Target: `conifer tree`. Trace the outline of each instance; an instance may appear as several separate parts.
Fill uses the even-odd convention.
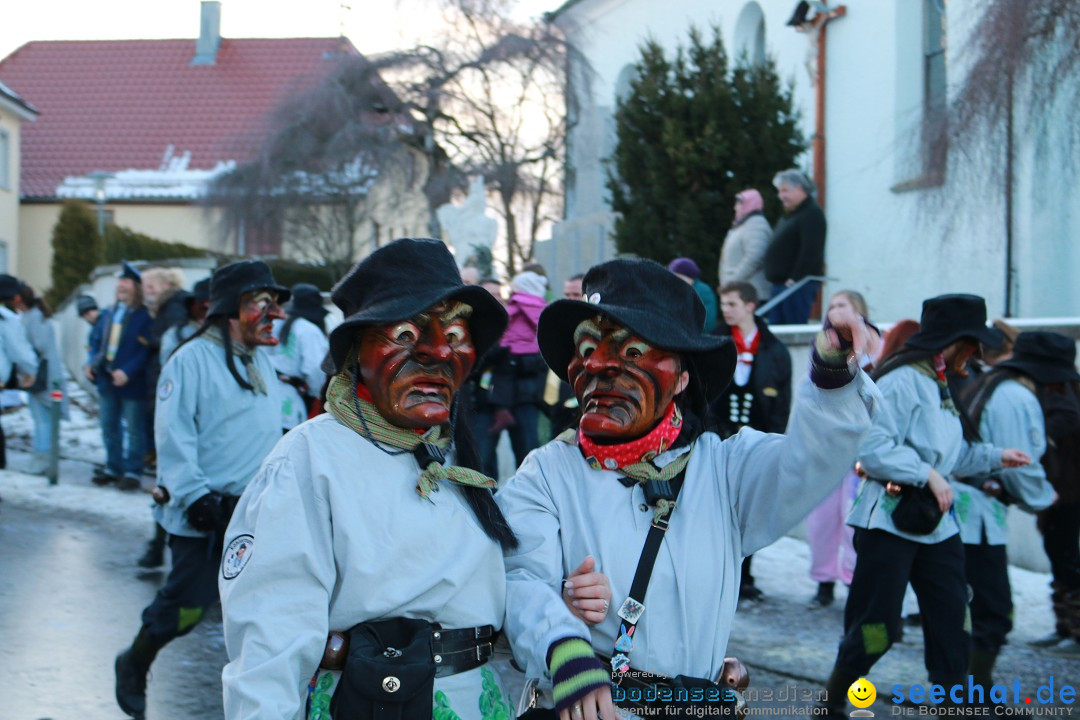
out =
[[[97,229],[96,220],[92,211],[85,203],[70,200],[65,202],[52,233],[53,256],[51,266],[52,287],[46,294],[46,300],[54,306],[63,300],[81,284],[87,281],[93,269],[104,261],[104,241]]]
[[[620,215],[614,227],[617,250],[666,263],[677,256],[691,257],[702,267],[705,281],[714,284],[722,241],[733,218],[734,195],[747,187],[757,188],[766,199],[766,215],[775,222],[779,206],[770,183],[776,172],[791,167],[804,148],[790,87],[782,87],[771,59],[755,67],[741,57],[732,70],[717,26],[707,42],[696,28],[690,30],[688,47],[679,47],[670,59],[655,40],[644,43],[628,95],[619,104],[616,115],[617,145],[610,160],[608,185],[614,210]]]

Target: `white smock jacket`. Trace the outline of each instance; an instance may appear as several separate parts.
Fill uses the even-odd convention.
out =
[[[330,717],[326,710],[339,673],[320,670],[311,693],[310,714],[304,715],[310,688],[330,631],[347,631],[358,623],[400,617],[425,619],[449,629],[488,625],[503,627],[505,582],[500,545],[484,533],[458,486],[443,479],[427,499],[417,494],[418,466],[412,453],[389,455],[327,413],[300,425],[278,443],[240,500],[226,534],[226,554],[219,582],[229,663],[223,671],[225,716],[231,720],[281,720]],[[435,702],[444,716],[449,709],[463,720],[494,717],[479,710],[485,704],[513,713],[497,668],[491,662],[470,671],[435,679]],[[243,560],[230,559],[229,547],[248,542]]]
[[[304,380],[312,395],[318,397],[326,380],[326,374],[322,371],[321,364],[329,349],[329,341],[326,334],[316,325],[305,318],[295,317],[290,328],[288,340],[270,348],[269,355],[276,371],[283,375]],[[294,385],[281,382],[281,402],[282,428],[291,429],[307,419],[308,412],[300,393]],[[285,320],[274,320],[274,336],[279,339]]]
[[[852,465],[857,448],[880,398],[871,380],[862,372],[848,384],[836,390],[822,390],[808,381],[801,385],[786,434],[766,434],[746,427],[725,442],[709,431],[693,441],[685,479],[661,546],[644,601],[645,609],[634,635],[630,664],[635,670],[661,674],[715,678],[722,667],[737,603],[742,558],[779,539],[834,489]],[[619,629],[618,608],[627,597],[653,516],[640,485],[623,487],[618,471],[592,470],[577,447],[556,440],[532,452],[496,497],[521,544],[507,555],[507,631],[516,657],[528,677],[548,685],[546,655],[553,642],[568,637],[589,638],[595,651],[610,657]],[[596,559],[596,570],[611,579],[611,608],[601,624],[590,627],[572,615],[561,599],[562,582],[590,554]],[[682,447],[657,456],[655,463],[661,466],[688,448]]]

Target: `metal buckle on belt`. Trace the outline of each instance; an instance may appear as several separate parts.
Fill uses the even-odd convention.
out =
[[[488,642],[486,643],[478,644],[476,647],[476,658],[478,662],[482,662],[492,656],[493,652],[493,647],[492,643]],[[486,656],[482,656],[485,649],[487,653]]]

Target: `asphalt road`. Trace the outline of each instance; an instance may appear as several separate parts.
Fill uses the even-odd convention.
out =
[[[134,565],[152,528],[148,512],[145,536],[128,527],[112,525],[93,515],[77,515],[61,510],[38,509],[0,501],[0,679],[0,720],[119,720],[125,717],[114,701],[114,656],[128,645],[140,625],[140,614],[164,580],[164,572],[143,570]],[[222,718],[220,671],[226,660],[218,611],[187,636],[176,640],[162,651],[152,669],[148,693],[148,720],[199,720]]]

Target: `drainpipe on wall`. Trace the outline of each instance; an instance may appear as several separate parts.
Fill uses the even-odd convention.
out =
[[[825,113],[826,91],[827,25],[832,20],[846,15],[847,9],[845,5],[840,5],[816,16],[808,25],[799,27],[799,31],[807,31],[817,27],[817,61],[815,83],[815,131],[812,140],[813,178],[817,191],[817,202],[824,210],[826,202],[826,166],[825,143],[826,136]]]

